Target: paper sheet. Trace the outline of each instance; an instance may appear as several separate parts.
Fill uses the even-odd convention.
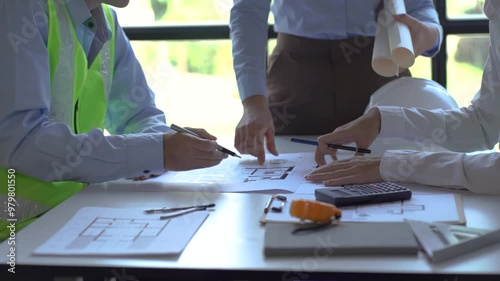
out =
[[[164,189],[171,191],[195,191],[218,192],[267,192],[271,193],[282,192],[294,192],[304,180],[304,175],[308,173],[316,167],[313,153],[294,153],[290,154],[283,154],[279,156],[266,155],[266,161],[263,165],[259,165],[255,157],[243,154],[242,159],[231,157],[222,161],[219,165],[209,168],[180,172],[169,172],[157,178],[150,179],[141,183],[140,191]],[[120,188],[126,188],[126,185],[120,185]]]
[[[135,209],[104,208],[96,207],[86,207],[81,209],[58,231],[47,241],[35,250],[33,254],[44,255],[154,255],[180,254],[207,217],[208,211],[197,211],[174,218],[160,221],[161,214],[143,214],[143,210]]]
[[[377,20],[377,29],[375,39],[372,61],[372,67],[376,73],[382,76],[389,77],[397,75],[399,67],[408,68],[413,65],[415,61],[415,57],[411,35],[408,25],[395,21],[392,15],[406,13],[405,5],[403,0],[384,0],[384,9],[380,11]]]
[[[342,213],[341,221],[346,222],[398,222],[407,219],[424,221],[429,222],[439,222],[457,224],[465,224],[465,219],[460,195],[452,194],[414,194],[410,200],[374,204],[345,207],[341,207]],[[289,212],[290,202],[296,199],[316,200],[313,194],[282,194],[288,198],[281,212],[268,212],[267,216],[261,221],[266,222],[281,222],[300,223],[299,219],[290,216]]]

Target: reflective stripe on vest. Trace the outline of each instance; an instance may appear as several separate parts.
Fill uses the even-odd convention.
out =
[[[11,221],[20,222],[25,221],[33,217],[48,211],[50,207],[34,201],[25,199],[15,196],[14,195],[10,201],[8,195],[4,194],[0,194],[0,202],[8,202],[2,206],[4,206],[4,211],[0,213],[0,220],[5,221]]]
[[[83,71],[83,65],[75,67],[78,62],[84,62],[85,68],[87,64],[86,56],[79,42],[70,17],[64,5],[53,0],[49,0],[49,10],[57,15],[57,20],[50,24],[48,46],[51,63],[51,77],[51,104],[49,114],[51,121],[64,123],[73,128],[73,132],[87,132],[94,127],[103,128],[106,111],[106,100],[109,96],[112,72],[110,65],[115,62],[110,53],[114,53],[114,39],[105,43],[101,51],[94,61],[90,69]],[[95,120],[97,124],[91,123],[91,127],[79,128],[81,124],[78,110],[87,110],[88,107],[83,108],[81,99],[91,100],[92,115],[98,115],[98,119],[86,116]],[[110,9],[103,5],[108,22],[114,35],[114,21]],[[59,36],[59,40],[52,39],[50,35]],[[101,90],[94,91],[98,88],[104,88],[104,97]],[[95,90],[90,92],[82,90],[90,88]]]
[[[49,27],[48,32],[48,49],[51,85],[51,106],[48,117],[54,122],[61,122],[70,127],[74,133],[86,133],[95,128],[103,129],[106,115],[106,101],[109,94],[113,74],[115,35],[115,25],[114,18],[109,8],[103,5],[106,18],[112,32],[112,38],[103,47],[101,51],[89,69],[85,52],[79,42],[64,1],[48,0]],[[16,203],[15,216],[18,224],[40,215],[57,205],[84,187],[84,184],[70,181],[46,182],[15,172],[15,199]],[[8,206],[8,186],[0,183],[0,204]],[[0,239],[5,236],[8,214],[4,211],[0,216]],[[9,175],[7,169],[0,167],[0,181],[6,183]],[[52,162],[52,167],[65,164],[63,158],[62,163]],[[80,106],[77,110],[76,105]]]

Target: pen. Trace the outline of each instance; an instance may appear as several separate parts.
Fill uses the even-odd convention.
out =
[[[371,153],[371,150],[363,148],[359,148],[348,146],[341,145],[335,144],[330,144],[329,142],[328,147],[338,149],[351,151],[363,153]],[[295,138],[291,138],[292,143],[293,142],[305,144],[314,145],[318,146],[318,142],[314,141],[307,140]]]
[[[173,124],[169,127],[172,129],[180,133],[187,133],[195,136],[200,137],[199,135],[189,130],[179,126]],[[224,153],[231,155],[231,156],[241,158],[239,155],[232,151],[222,146],[217,144],[217,150],[218,150]]]

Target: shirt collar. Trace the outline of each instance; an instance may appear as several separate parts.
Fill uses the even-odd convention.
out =
[[[91,11],[89,9],[85,1],[86,0],[66,0],[66,6],[72,22],[74,27],[77,28],[81,26],[94,32],[97,30],[97,26],[101,26],[106,27],[99,29],[108,34],[100,34],[102,38],[106,41],[111,38],[111,29],[105,17],[103,9],[101,5]]]
[[[92,10],[91,13],[95,22],[96,27],[102,27],[93,30],[98,30],[99,34],[96,35],[102,40],[107,41],[111,39],[111,27],[110,27],[105,15],[104,12],[102,5],[100,5],[100,6]]]
[[[80,26],[85,22],[92,17],[92,16],[86,3],[85,0],[66,0],[66,6],[72,22],[75,28],[76,28]]]

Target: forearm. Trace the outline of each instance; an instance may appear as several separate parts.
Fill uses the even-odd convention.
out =
[[[456,188],[464,188],[476,193],[489,194],[500,194],[500,188],[498,184],[500,180],[500,153],[490,153],[470,155],[461,153],[447,152],[434,153],[430,152],[402,151],[388,151],[383,155],[380,167],[380,174],[385,181],[393,181],[410,182],[436,186]]]
[[[439,17],[432,1],[428,0],[422,1],[408,1],[406,6],[408,14],[413,17],[419,20],[430,28],[435,29],[438,34],[437,39],[433,42],[429,42],[429,48],[422,53],[423,56],[432,57],[436,55],[440,50],[441,44],[443,40],[443,30],[441,25],[439,21]],[[434,32],[429,32],[429,37]]]
[[[491,149],[498,141],[498,129],[488,125],[489,119],[493,125],[495,120],[494,116],[485,115],[473,107],[450,110],[428,110],[413,108],[405,108],[389,106],[380,106],[379,109],[381,113],[381,128],[380,137],[399,137],[407,139],[421,145],[424,151],[426,147],[433,146],[440,146],[454,151],[467,152]]]
[[[95,129],[87,134],[73,135],[69,127],[61,123],[49,122],[45,116],[33,111],[29,112],[19,113],[0,124],[0,129],[4,132],[0,140],[2,144],[0,159],[0,166],[7,168],[14,168],[19,172],[46,181],[64,181],[69,180],[92,183],[142,175],[146,171],[150,173],[163,173],[163,146],[161,134],[104,136],[101,130]]]
[[[233,63],[240,95],[242,101],[249,97],[256,95],[266,95],[265,83],[266,69],[266,50],[268,25],[267,20],[269,15],[270,5],[270,0],[236,0],[231,10],[230,21],[230,33],[232,44]]]

